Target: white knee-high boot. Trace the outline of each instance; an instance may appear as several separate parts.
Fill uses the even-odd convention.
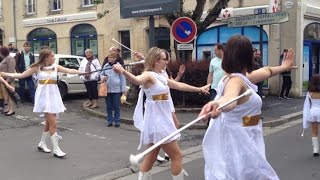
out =
[[[151,172],[150,171],[146,172],[143,172],[139,171],[139,173],[138,180],[152,180]]]
[[[177,176],[172,175],[172,179],[175,180],[184,180],[184,175],[188,176],[187,172],[183,169],[182,170],[178,175],[175,175]]]
[[[51,151],[51,150],[47,148],[46,143],[47,136],[48,138],[50,135],[48,130],[47,132],[43,132],[42,135],[41,139],[38,145],[38,150],[46,153],[50,153]]]
[[[319,156],[319,148],[318,137],[312,137],[312,141],[313,149],[314,156]]]
[[[57,135],[56,131],[52,136],[51,134],[51,139],[53,147],[53,152],[55,157],[57,157],[61,158],[65,156],[66,156],[66,154],[60,150],[58,143]]]

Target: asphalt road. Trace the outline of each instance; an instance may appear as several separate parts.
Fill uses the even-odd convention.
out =
[[[138,153],[137,148],[139,141],[139,133],[133,126],[122,124],[120,128],[107,127],[104,119],[98,118],[87,114],[82,108],[83,99],[78,100],[72,99],[67,99],[64,103],[68,110],[60,116],[58,124],[59,128],[58,133],[63,136],[63,140],[60,144],[61,149],[68,154],[65,159],[54,158],[52,154],[39,153],[36,148],[41,136],[43,125],[40,123],[44,120],[38,117],[38,115],[32,112],[32,104],[26,104],[15,111],[16,115],[9,117],[0,115],[0,145],[1,149],[0,158],[0,179],[3,180],[57,180],[68,180],[72,179],[79,180],[85,179],[124,168],[129,166],[129,155]],[[200,144],[205,130],[187,130],[183,134],[180,144],[182,149],[196,146]],[[48,147],[51,148],[51,142],[47,140]]]
[[[289,124],[271,129],[265,129],[266,136],[265,137],[267,159],[278,175],[281,180],[320,180],[320,157],[313,157],[311,141],[310,130],[306,132],[304,137],[300,137],[302,130],[301,120],[297,120]],[[204,175],[203,171],[204,167],[204,160],[201,152],[192,154],[184,158],[184,169],[188,171],[189,176],[184,178],[187,180],[193,180],[197,179],[200,180],[204,179]],[[171,179],[171,175],[169,163],[160,167],[155,167],[151,170],[153,174],[152,179],[157,180]],[[119,179],[120,180],[136,179],[137,174],[133,174]]]

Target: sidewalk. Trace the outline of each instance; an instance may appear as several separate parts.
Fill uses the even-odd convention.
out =
[[[303,108],[304,98],[295,98],[287,100],[285,99],[280,99],[275,96],[266,96],[263,100],[262,113],[261,115],[263,119],[263,125],[266,127],[274,127],[285,123],[290,121],[290,120],[302,117],[302,112]],[[197,118],[200,111],[201,107],[195,108],[176,108],[176,114],[182,126],[188,123]],[[134,111],[135,105],[129,106],[121,106],[121,123],[134,124],[132,119]],[[91,114],[101,117],[106,118],[106,106],[104,98],[100,98],[98,102],[99,102],[99,108],[93,109],[88,108],[84,106],[84,109]],[[206,125],[202,122],[200,122],[190,127],[190,128],[197,129],[205,129]]]

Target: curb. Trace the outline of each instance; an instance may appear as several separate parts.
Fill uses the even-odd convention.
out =
[[[298,112],[282,116],[278,119],[272,120],[265,122],[263,122],[263,127],[275,127],[292,121],[298,118],[302,118],[303,112],[304,111],[299,111],[301,112]],[[89,113],[90,114],[98,117],[105,118],[108,116],[104,113],[96,111],[87,107],[86,108],[83,102],[83,109]],[[202,109],[200,108],[176,108],[176,111],[184,111],[186,112],[199,111]],[[203,124],[194,124],[187,129],[207,129],[207,125]],[[123,123],[126,124],[133,125],[133,119],[129,118],[121,117],[120,119],[122,124]],[[185,123],[181,123],[180,125],[181,127],[186,125]]]

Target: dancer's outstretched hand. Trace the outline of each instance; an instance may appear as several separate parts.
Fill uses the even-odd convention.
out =
[[[116,73],[120,74],[124,74],[122,73],[126,70],[119,64],[115,64],[114,66],[113,64],[113,69]]]
[[[205,115],[204,121],[206,121],[210,118],[214,118],[218,117],[221,113],[223,111],[219,110],[218,111],[219,104],[215,101],[211,101],[209,102],[205,105],[203,107],[199,115],[197,116],[199,117]]]

